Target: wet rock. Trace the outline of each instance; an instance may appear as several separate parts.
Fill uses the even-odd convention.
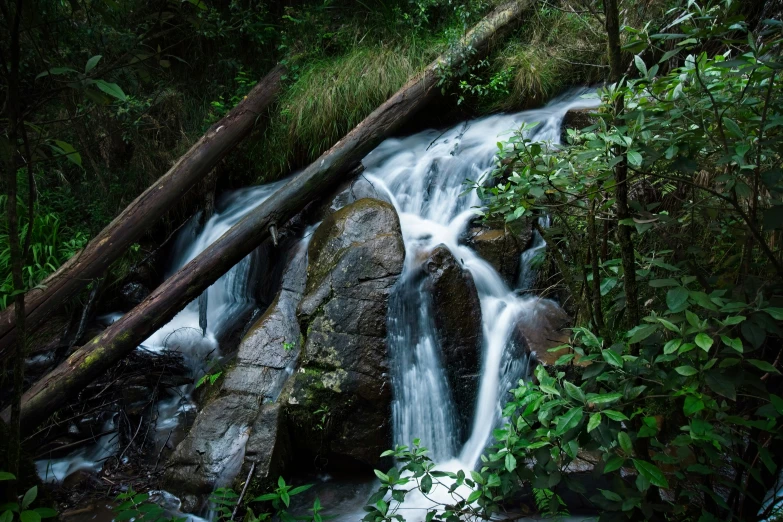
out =
[[[592,108],[583,108],[581,109],[572,109],[566,112],[564,116],[561,128],[561,143],[568,143],[567,139],[568,135],[568,129],[580,130],[593,125],[597,122],[596,109]]]
[[[495,268],[509,286],[514,287],[519,277],[520,267],[520,257],[522,253],[529,245],[532,235],[532,223],[527,220],[521,220],[514,224],[506,224],[498,226],[493,226],[485,224],[475,224],[468,229],[467,236],[465,240],[466,244],[476,251],[481,257]]]
[[[166,489],[181,497],[186,511],[192,511],[198,508],[206,495],[216,487],[227,486],[237,479],[245,480],[251,466],[255,463],[252,482],[262,490],[270,479],[276,479],[288,460],[288,442],[284,416],[276,400],[285,380],[293,369],[301,344],[301,335],[296,316],[296,310],[305,287],[307,252],[303,247],[293,253],[282,279],[282,287],[268,309],[251,327],[240,343],[235,366],[225,373],[218,397],[209,402],[199,414],[191,430],[173,453],[163,481]]]
[[[481,308],[475,284],[471,273],[462,267],[445,245],[439,245],[432,252],[424,265],[428,277],[425,286],[432,300],[433,317],[440,341],[444,364],[455,403],[456,409],[460,416],[460,425],[463,438],[467,435],[477,393],[480,362],[482,330]]]
[[[546,299],[538,299],[527,312],[521,315],[516,325],[513,337],[515,342],[524,342],[531,354],[534,364],[540,364],[546,367],[554,366],[555,362],[562,356],[568,353],[565,349],[554,352],[548,351],[552,348],[568,343],[570,336],[571,319],[565,311],[553,301]],[[579,355],[572,360],[575,365],[582,366],[585,364],[579,362]]]
[[[339,188],[336,195],[331,201],[327,210],[331,213],[335,212],[340,209],[361,199],[368,198],[391,202],[391,198],[382,187],[377,187],[363,175],[359,174],[359,176],[351,181],[346,183]]]
[[[146,286],[139,282],[127,282],[120,290],[120,294],[124,305],[128,308],[132,308],[140,303],[150,294],[150,290]]]
[[[380,453],[391,445],[391,405],[392,393],[387,360],[386,327],[389,294],[403,267],[404,249],[398,217],[393,207],[385,202],[367,198],[356,201],[328,216],[314,233],[309,249],[307,288],[299,309],[300,322],[306,335],[299,369],[280,397],[287,409],[294,446],[308,451],[307,457],[341,466],[378,464]]]

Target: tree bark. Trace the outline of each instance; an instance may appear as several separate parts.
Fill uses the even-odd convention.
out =
[[[281,89],[281,78],[284,73],[283,66],[277,66],[256,85],[242,102],[208,130],[172,168],[136,199],[108,225],[81,251],[40,284],[45,288],[31,290],[26,293],[26,314],[28,328],[34,328],[48,318],[61,304],[84,288],[89,282],[101,276],[108,266],[126,252],[127,248],[135,241],[180,198],[191,189],[212,170],[215,165],[252,131],[263,112],[273,101]],[[16,323],[12,310],[8,309],[0,312],[0,358],[6,356],[16,336]]]
[[[439,91],[439,83],[446,69],[458,66],[469,58],[481,54],[469,52],[469,47],[479,51],[485,51],[492,37],[519,17],[533,0],[516,0],[500,6],[478,24],[455,46],[412,79],[316,161],[282,187],[268,199],[229,230],[219,239],[160,286],[135,308],[75,353],[25,393],[22,406],[23,425],[31,429],[46,418],[83,387],[124,357],[152,333],[165,324],[179,311],[269,236],[271,227],[279,227],[295,216],[311,201],[317,199],[345,179],[369,152],[396,130]],[[6,419],[8,412],[4,411],[1,416]]]

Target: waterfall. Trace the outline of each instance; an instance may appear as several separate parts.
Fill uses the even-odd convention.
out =
[[[596,101],[580,99],[581,92],[569,94],[539,109],[516,114],[501,114],[463,123],[443,132],[431,130],[407,137],[386,140],[363,160],[366,178],[391,200],[399,214],[406,251],[406,262],[389,309],[389,344],[394,395],[393,410],[394,443],[410,445],[413,438],[419,438],[435,461],[450,467],[475,468],[494,428],[502,421],[501,412],[508,393],[527,372],[527,357],[514,349],[513,332],[520,321],[534,321],[540,298],[519,295],[530,286],[535,275],[529,263],[544,246],[543,239],[536,233],[532,245],[522,256],[521,274],[516,288],[510,288],[492,266],[459,241],[481,202],[474,191],[465,192],[464,180],[481,180],[493,167],[497,141],[524,122],[540,122],[530,133],[530,139],[558,143],[564,114],[571,108],[593,106]],[[439,351],[439,343],[433,323],[430,300],[420,283],[423,259],[438,244],[445,244],[460,263],[472,274],[480,300],[483,325],[483,341],[479,389],[469,438],[462,448],[457,445],[454,406]]]

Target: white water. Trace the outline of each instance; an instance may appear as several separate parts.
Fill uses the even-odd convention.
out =
[[[252,273],[252,254],[245,258],[207,289],[206,332],[202,331],[199,321],[199,298],[193,301],[167,324],[140,345],[152,351],[170,350],[182,352],[193,378],[199,378],[209,368],[209,361],[220,357],[218,342],[221,335],[234,326],[255,303],[249,283]],[[196,215],[180,232],[172,249],[174,253],[167,270],[167,278],[197,256],[243,217],[269,197],[284,181],[229,192],[219,197],[214,215],[200,228]],[[39,475],[46,480],[61,481],[70,474],[79,470],[99,471],[105,459],[117,453],[117,438],[115,433],[99,438],[96,444],[77,450],[62,458],[37,461]],[[189,385],[173,390],[156,404],[157,412],[156,430],[162,439],[180,424],[184,415],[196,408],[190,399],[193,387]],[[113,313],[99,319],[109,324],[120,318],[121,314]],[[115,428],[113,423],[108,423],[105,431]]]
[[[474,469],[494,430],[501,420],[501,409],[508,391],[527,373],[527,357],[518,355],[509,339],[518,322],[534,323],[540,299],[520,296],[534,278],[528,263],[544,242],[536,236],[531,249],[523,253],[521,276],[516,288],[508,287],[495,269],[459,240],[481,203],[474,191],[463,195],[465,179],[479,180],[492,168],[497,143],[523,122],[541,122],[530,135],[533,139],[558,143],[563,115],[571,108],[593,106],[595,101],[579,99],[578,94],[571,94],[540,109],[512,115],[498,115],[464,123],[444,132],[426,131],[406,138],[386,140],[364,159],[365,176],[392,200],[399,214],[406,250],[406,261],[401,279],[390,303],[389,336],[394,391],[393,418],[395,443],[410,445],[413,438],[420,438],[441,469]],[[483,342],[479,390],[467,443],[460,446],[453,402],[442,364],[429,306],[430,301],[416,276],[431,250],[442,242],[472,275],[480,298],[483,322]],[[202,334],[198,299],[142,344],[150,350],[177,349],[183,352],[194,372],[205,364],[205,358],[218,356],[217,340],[225,329],[253,303],[248,287],[250,255],[207,290],[206,331]],[[178,237],[170,273],[187,263],[278,188],[278,183],[233,192],[222,199],[216,212],[197,236],[195,219]],[[178,424],[178,417],[192,406],[187,388],[180,396],[159,402],[159,425],[167,431]],[[431,505],[429,500],[409,498],[405,506],[416,510]],[[440,499],[446,492],[433,492]]]
[[[506,285],[495,269],[459,240],[481,202],[474,190],[463,195],[465,179],[480,180],[493,168],[498,141],[525,122],[540,122],[531,134],[531,139],[558,144],[563,116],[570,108],[592,106],[595,102],[582,99],[576,94],[571,94],[540,109],[512,115],[497,115],[461,124],[442,133],[432,130],[404,138],[387,140],[364,159],[365,175],[377,188],[390,196],[399,214],[406,248],[406,261],[395,301],[390,308],[390,346],[395,397],[393,406],[395,443],[409,445],[415,437],[430,450],[435,461],[446,462],[454,458],[464,468],[473,469],[489,440],[492,430],[498,424],[506,393],[526,374],[527,360],[509,352],[511,334],[519,321],[536,312],[538,298],[524,297]],[[480,384],[469,440],[460,448],[456,445],[453,405],[442,365],[427,296],[423,295],[417,277],[429,252],[439,244],[445,244],[474,278],[481,304],[483,327],[483,348]],[[536,250],[543,248],[543,242],[538,236],[522,259],[521,285],[525,290],[533,278],[528,265]]]

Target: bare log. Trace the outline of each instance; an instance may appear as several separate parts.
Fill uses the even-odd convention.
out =
[[[533,0],[513,0],[496,9],[469,32],[457,46],[430,64],[312,164],[282,187],[257,208],[230,229],[219,239],[150,294],[142,303],[106,329],[104,333],[89,342],[24,394],[22,405],[23,425],[32,429],[87,384],[131,352],[137,345],[172,318],[184,307],[270,235],[270,229],[278,228],[300,212],[305,206],[345,180],[365,155],[396,130],[435,95],[442,74],[485,51],[493,37],[519,17]]]
[[[25,296],[27,328],[34,329],[48,318],[61,304],[81,290],[94,279],[100,277],[109,265],[127,251],[128,247],[135,241],[180,198],[210,172],[218,162],[252,131],[258,119],[279,93],[284,68],[278,65],[256,85],[242,102],[208,130],[177,162],[174,166],[138,197],[77,254],[41,283],[41,287],[28,291]],[[16,337],[16,329],[12,306],[0,313],[0,359],[6,356]]]

